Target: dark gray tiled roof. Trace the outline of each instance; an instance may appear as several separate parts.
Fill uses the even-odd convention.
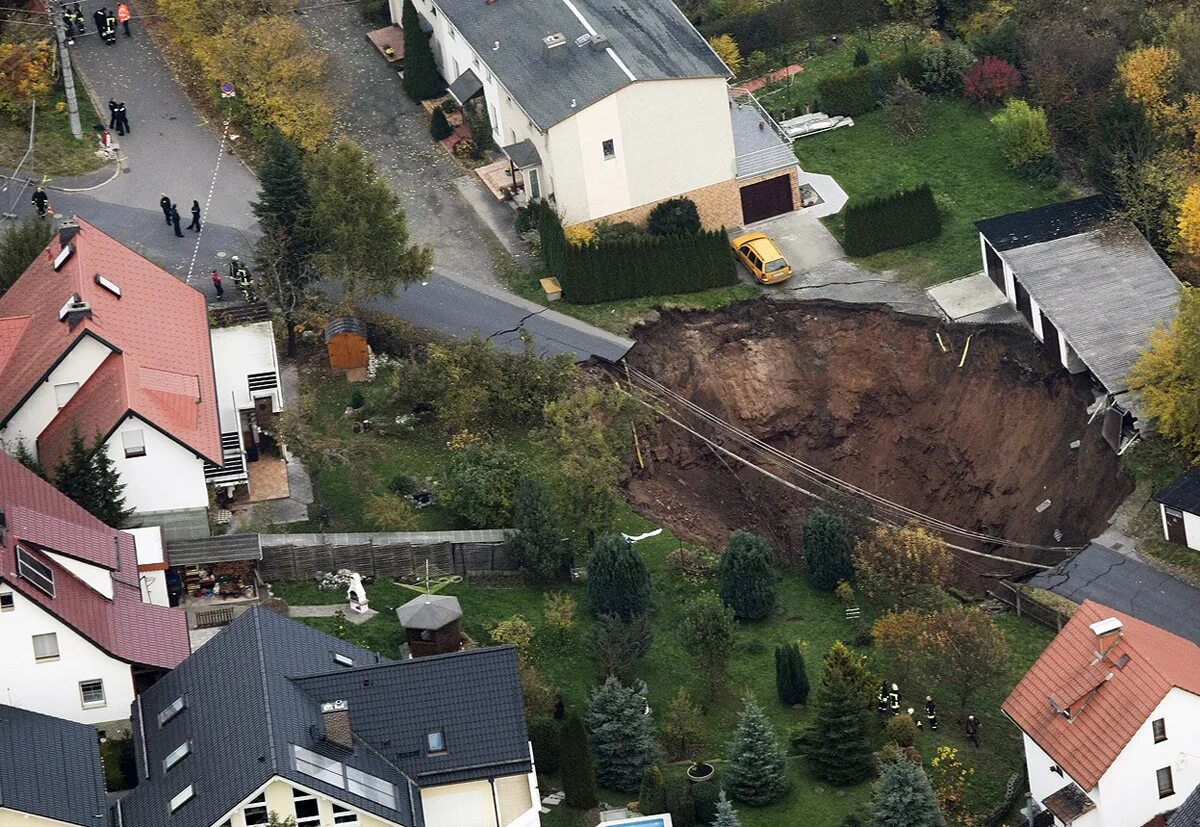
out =
[[[539,128],[546,129],[637,80],[709,77],[728,77],[730,72],[671,0],[572,0],[571,4],[599,36],[604,36],[616,60],[605,49],[575,45],[576,39],[590,33],[564,0],[499,0],[491,4],[481,0],[433,0],[441,12],[465,38]],[[567,43],[548,54],[542,39],[553,34],[564,34]],[[618,60],[630,71],[627,75]]]
[[[224,562],[259,561],[263,558],[258,534],[227,534],[188,540],[174,540],[165,543],[165,553],[167,562],[173,566],[195,565]]]
[[[475,97],[483,92],[483,84],[471,69],[467,69],[448,86],[448,91],[458,104],[462,106]]]
[[[428,630],[439,630],[452,621],[460,619],[463,615],[458,598],[446,595],[419,595],[395,610],[400,623],[407,629]]]
[[[144,694],[134,703],[133,720],[141,785],[121,802],[126,824],[171,827],[209,827],[276,774],[388,820],[415,827],[423,827],[418,785],[530,772],[526,728],[514,650],[509,646],[393,663],[293,620],[253,607]],[[293,744],[394,784],[397,796],[395,810],[298,771],[293,760]],[[321,702],[347,700],[356,747],[347,752],[324,741]],[[431,728],[445,731],[448,749],[446,756],[426,756],[418,748]],[[164,776],[163,759],[187,739],[192,752]],[[184,710],[160,728],[157,715],[180,696],[187,700]],[[168,801],[191,783],[196,796],[170,816]],[[335,663],[334,651],[355,661],[351,668]]]
[[[526,139],[515,144],[502,147],[502,151],[513,163],[519,169],[525,169],[542,165],[542,161],[536,148],[530,140]]]
[[[1089,369],[1111,394],[1128,389],[1126,377],[1143,350],[1147,349],[1150,331],[1174,319],[1181,283],[1136,228],[1128,222],[1113,219],[1080,233],[1005,250],[1001,254],[1022,284]]]
[[[275,774],[288,777],[393,821],[397,814],[294,771],[290,743],[310,748],[314,740],[309,727],[320,724],[320,711],[289,678],[338,668],[330,653],[337,652],[362,663],[374,663],[378,656],[314,629],[254,606],[142,695],[133,705],[133,729],[139,769],[139,786],[120,802],[125,824],[170,827],[209,827]],[[165,775],[162,760],[182,743],[191,740],[191,753]],[[171,816],[168,804],[171,798],[191,783],[196,796]],[[181,696],[186,700],[186,708],[160,728],[158,714]]]
[[[98,733],[93,727],[0,704],[0,807],[73,824],[103,827],[109,825],[102,767],[98,747]]]
[[[348,701],[352,730],[422,787],[521,773],[531,772],[527,730],[514,647],[508,646],[470,650],[309,677],[295,680],[316,702]],[[425,734],[436,731],[444,732],[446,750],[444,754],[426,755]]]
[[[1001,251],[1076,235],[1091,229],[1111,215],[1111,207],[1104,196],[1097,195],[977,221],[976,226],[996,250]]]
[[[1169,507],[1200,515],[1200,469],[1193,469],[1186,472],[1161,491],[1153,495],[1153,500]]]
[[[1200,827],[1200,786],[1188,796],[1183,805],[1172,814],[1167,823],[1167,827]]]

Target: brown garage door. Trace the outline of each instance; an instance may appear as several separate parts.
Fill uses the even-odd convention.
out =
[[[745,186],[740,189],[744,225],[789,212],[794,209],[793,194],[790,175],[783,175],[778,177]]]

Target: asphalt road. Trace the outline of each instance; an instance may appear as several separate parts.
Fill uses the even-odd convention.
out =
[[[391,313],[412,323],[458,337],[481,336],[505,351],[520,352],[525,346],[523,335],[531,340],[536,351],[543,355],[571,354],[579,361],[595,356],[613,362],[622,358],[635,342],[614,335],[506,292],[435,267],[435,272],[427,281],[409,286],[390,298],[376,301],[375,307]]]
[[[1044,588],[1077,602],[1089,599],[1165,629],[1200,645],[1200,615],[1195,610],[1200,604],[1200,590],[1189,585],[1156,568],[1101,545],[1092,543],[1077,555],[1050,571],[1040,573],[1029,581],[1029,585]]]

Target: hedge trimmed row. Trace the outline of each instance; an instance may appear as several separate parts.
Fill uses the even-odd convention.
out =
[[[703,231],[695,235],[658,237],[574,246],[567,242],[559,219],[552,209],[543,208],[539,225],[543,261],[551,274],[558,278],[562,287],[564,300],[577,304],[589,304],[636,297],[688,293],[737,283],[736,267],[731,247],[724,231]]]
[[[886,61],[875,62],[821,79],[817,85],[819,103],[822,110],[830,115],[859,116],[871,111],[880,104],[897,79],[902,77],[915,86],[919,85],[922,76],[921,49],[912,49]]]
[[[883,21],[888,17],[887,8],[883,0],[778,0],[757,11],[700,22],[697,27],[706,39],[728,33],[735,39],[743,57],[755,51],[770,51],[812,36],[829,32],[831,25],[836,25],[838,31],[849,31]]]
[[[924,184],[912,189],[899,191],[860,203],[851,203],[845,208],[844,221],[845,231],[844,244],[847,254],[854,256],[863,256],[890,249],[906,246],[938,236],[941,231],[941,220],[930,185]]]

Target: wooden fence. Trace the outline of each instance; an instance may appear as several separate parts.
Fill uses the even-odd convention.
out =
[[[1019,616],[1029,618],[1047,627],[1058,631],[1070,620],[1070,616],[1052,607],[1033,599],[1011,583],[997,580],[994,588],[988,590],[988,594],[1003,603],[1014,609]]]
[[[437,532],[423,535],[414,534],[409,541],[400,540],[405,535],[262,535],[262,559],[258,566],[261,577],[267,581],[315,579],[319,573],[347,569],[372,577],[418,578],[425,574],[427,562],[430,571],[462,575],[517,572],[518,565],[503,535],[476,538],[454,537],[459,532]]]

